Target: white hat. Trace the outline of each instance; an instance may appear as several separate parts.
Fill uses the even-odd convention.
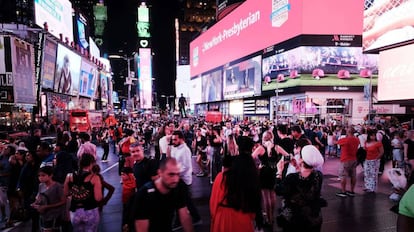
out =
[[[307,145],[302,148],[301,153],[302,159],[306,164],[315,168],[322,166],[324,162],[324,158],[322,156],[320,152],[315,146],[311,145]]]

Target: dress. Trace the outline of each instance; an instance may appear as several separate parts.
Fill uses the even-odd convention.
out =
[[[210,200],[211,226],[211,230],[209,231],[216,232],[241,231],[246,232],[254,232],[254,225],[255,213],[245,213],[226,206],[223,200],[225,193],[223,177],[223,172],[219,172],[216,177],[212,189]]]

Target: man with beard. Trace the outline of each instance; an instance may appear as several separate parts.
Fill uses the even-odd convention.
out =
[[[147,183],[136,193],[134,203],[134,209],[135,227],[136,231],[149,232],[170,232],[172,229],[172,224],[174,212],[177,211],[184,231],[187,232],[193,231],[192,219],[186,206],[186,197],[188,196],[185,185],[180,183],[180,167],[176,159],[168,157],[160,163],[160,166],[158,171],[159,177],[157,180]]]

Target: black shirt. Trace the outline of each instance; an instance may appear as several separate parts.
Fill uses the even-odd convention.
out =
[[[155,160],[149,159],[145,157],[141,162],[136,162],[133,167],[133,171],[136,181],[136,188],[139,189],[146,183],[150,181],[151,181],[151,177],[157,175],[157,172],[158,166]]]
[[[182,181],[176,188],[172,189],[169,193],[165,194],[160,193],[155,186],[153,182],[148,182],[136,193],[133,206],[134,212],[134,216],[135,220],[149,220],[149,232],[172,232],[172,224],[173,216],[176,210],[182,208],[186,206],[185,201],[185,197],[187,196],[186,189]]]

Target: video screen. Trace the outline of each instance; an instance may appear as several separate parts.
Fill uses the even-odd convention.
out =
[[[34,0],[35,16],[35,22],[39,27],[44,28],[44,23],[48,22],[47,23],[48,27],[48,31],[57,38],[61,38],[59,34],[63,34],[63,38],[67,37],[71,43],[73,40],[73,31],[72,8],[72,3],[68,0]]]
[[[201,75],[202,83],[202,102],[210,102],[219,101],[223,100],[223,95],[222,93],[223,87],[222,68],[215,70],[206,74]]]
[[[44,42],[43,57],[42,70],[41,68],[42,73],[41,77],[42,83],[42,88],[46,89],[50,89],[53,90],[54,86],[55,67],[56,65],[57,47],[57,43],[48,38],[46,38]]]
[[[395,48],[380,52],[379,59],[379,66],[380,70],[379,75],[380,76],[378,84],[378,98],[380,101],[395,100],[403,100],[414,99],[414,83],[413,79],[414,71],[414,62],[412,58],[412,54],[414,54],[414,45],[408,45],[396,48]]]
[[[100,75],[100,79],[101,95],[101,100],[104,102],[108,102],[109,95],[108,82],[108,78],[105,74],[101,72]]]
[[[230,64],[224,66],[224,70],[223,93],[224,99],[225,99],[254,96],[255,95],[260,95],[261,91],[261,55],[260,55],[232,65]]]
[[[274,90],[277,88],[283,88],[299,86],[363,86],[369,83],[371,76],[373,85],[377,85],[378,67],[378,55],[372,54],[362,54],[362,48],[356,47],[335,47],[303,46],[263,58],[262,65],[262,91]]]
[[[54,88],[55,92],[59,93],[72,95],[76,96],[79,92],[79,80],[81,65],[81,57],[63,45],[59,44],[58,45],[57,57],[56,64],[56,68],[54,84]]]
[[[373,51],[378,50],[387,46],[396,44],[414,39],[414,0],[365,0],[364,5],[363,38],[363,45],[364,51]]]
[[[81,69],[79,87],[79,95],[85,96],[90,98],[95,96],[95,91],[97,90],[97,86],[98,82],[97,83],[98,75],[98,71],[94,65],[87,61],[83,59],[82,60]]]

